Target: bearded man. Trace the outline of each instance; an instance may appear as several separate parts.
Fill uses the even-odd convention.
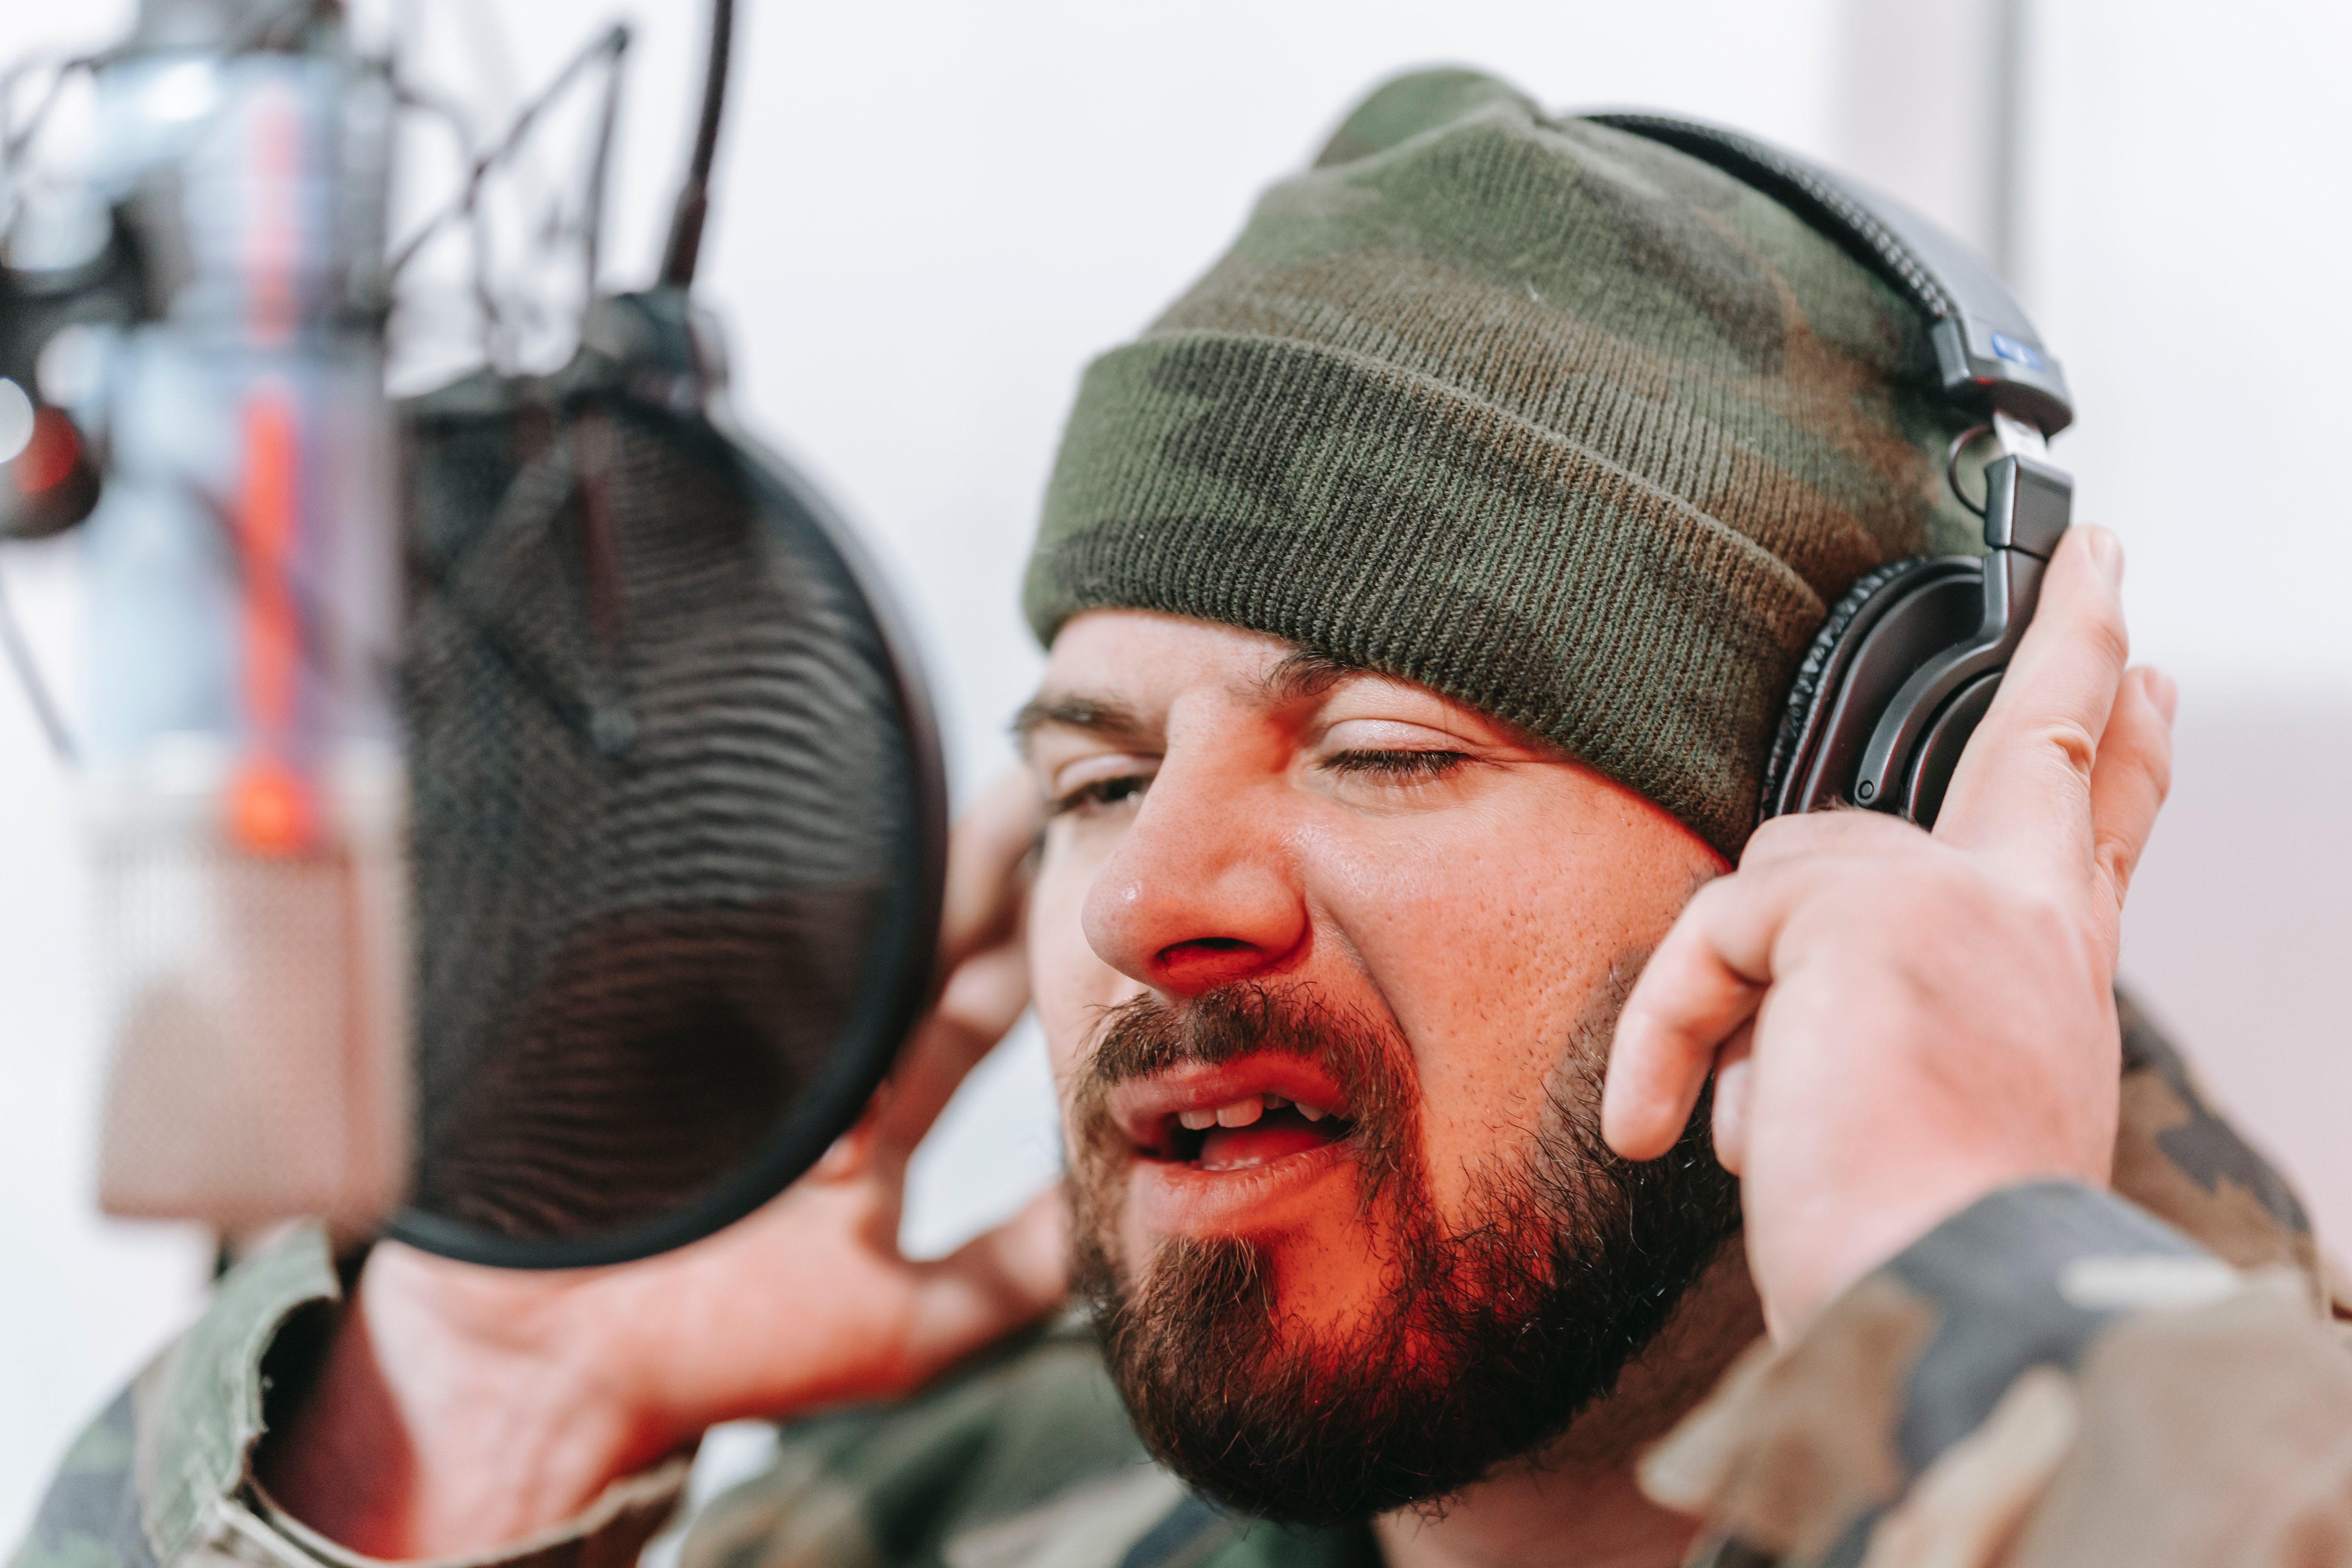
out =
[[[1028,771],[979,804],[954,850],[943,996],[867,1120],[789,1194],[725,1236],[646,1264],[566,1275],[504,1275],[382,1244],[339,1273],[315,1233],[252,1261],[72,1455],[20,1563],[336,1565],[393,1557],[548,1568],[626,1563],[675,1507],[698,1436],[733,1417],[784,1421],[771,1471],[709,1509],[683,1549],[692,1564],[1178,1565],[1759,1563],[2344,1562],[2352,1545],[2352,1371],[2328,1331],[2301,1209],[2111,991],[2120,900],[2165,790],[2172,688],[2126,662],[2114,538],[2077,529],[1932,832],[1859,811],[1755,824],[1759,774],[1782,691],[1825,610],[1866,570],[1975,537],[1943,483],[1950,414],[1920,324],[1890,289],[1771,200],[1664,147],[1539,111],[1490,78],[1433,71],[1375,92],[1306,173],[1269,192],[1234,249],[1140,338],[1088,371],[1051,487],[1026,597],[1050,664],[1019,724]],[[945,1260],[910,1263],[895,1245],[906,1159],[967,1067],[1034,1005],[1065,1103],[1069,1190]],[[1092,1310],[1033,1330],[1072,1272]]]

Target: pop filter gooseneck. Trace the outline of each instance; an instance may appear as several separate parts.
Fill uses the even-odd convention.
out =
[[[688,171],[677,199],[659,272],[660,284],[684,290],[691,286],[697,268],[708,204],[708,189],[723,110],[731,51],[733,0],[713,0],[711,34],[701,108]]]
[[[510,1268],[614,1263],[689,1243],[752,1211],[804,1172],[858,1115],[929,998],[944,871],[946,797],[935,724],[908,637],[871,563],[812,485],[713,416],[723,371],[715,332],[685,295],[698,261],[731,39],[731,0],[717,0],[699,126],[656,289],[594,301],[574,362],[550,377],[475,375],[401,407],[410,598],[402,672],[413,804],[416,1137],[413,1192],[391,1235],[450,1257]]]

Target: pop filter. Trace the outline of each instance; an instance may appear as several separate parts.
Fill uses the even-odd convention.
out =
[[[706,411],[716,355],[677,289],[600,300],[572,364],[547,379],[479,375],[402,406],[410,605],[403,656],[415,871],[415,1178],[392,1235],[446,1256],[516,1268],[612,1263],[685,1244],[744,1215],[807,1169],[859,1113],[929,995],[945,861],[945,791],[931,711],[886,595],[834,513],[788,466],[716,425]]]
[[[934,721],[913,657],[878,578],[835,513],[790,467],[712,419],[724,364],[714,327],[689,304],[730,57],[732,0],[713,0],[707,79],[692,151],[656,289],[593,302],[573,362],[551,378],[480,374],[400,408],[409,575],[401,681],[410,774],[416,962],[412,986],[415,1123],[411,1194],[390,1234],[445,1256],[506,1267],[572,1267],[624,1261],[692,1242],[750,1213],[808,1169],[857,1117],[929,998],[947,855],[944,779]]]

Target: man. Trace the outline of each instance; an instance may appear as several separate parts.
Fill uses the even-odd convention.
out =
[[[673,1506],[690,1445],[714,1421],[767,1414],[789,1420],[772,1471],[711,1510],[685,1548],[694,1563],[1671,1563],[1702,1549],[1735,1562],[2343,1561],[2352,1550],[2352,1373],[2324,1324],[2301,1211],[2137,1023],[2121,1034],[2111,988],[2120,900],[2165,788],[2171,688],[2125,665],[2115,541],[2083,529],[2053,562],[2040,616],[1957,777],[1935,835],[1859,812],[1753,826],[1758,772],[1780,692],[1823,611],[1863,570],[1966,538],[1939,475],[1948,429],[1918,323],[1862,268],[1765,198],[1655,145],[1542,116],[1488,78],[1434,71],[1374,93],[1307,174],[1270,191],[1234,250],[1145,335],[1088,372],[1048,500],[1027,605],[1051,662],[1020,723],[1030,776],[982,802],[951,866],[945,993],[887,1092],[816,1173],[730,1234],[645,1265],[565,1276],[508,1276],[378,1246],[345,1296],[315,1235],[257,1259],[73,1453],[22,1563],[623,1563]],[[1065,1221],[1052,1199],[940,1263],[909,1264],[894,1242],[905,1160],[967,1066],[1034,1002],[1065,1103],[1075,1273],[1094,1319],[1008,1340],[1063,1295]]]

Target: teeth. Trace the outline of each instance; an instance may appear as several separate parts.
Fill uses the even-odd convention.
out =
[[[1202,1131],[1213,1127],[1238,1128],[1256,1123],[1266,1111],[1293,1109],[1309,1122],[1318,1122],[1336,1112],[1273,1093],[1247,1097],[1214,1109],[1192,1109],[1177,1112],[1177,1121],[1185,1131]]]

